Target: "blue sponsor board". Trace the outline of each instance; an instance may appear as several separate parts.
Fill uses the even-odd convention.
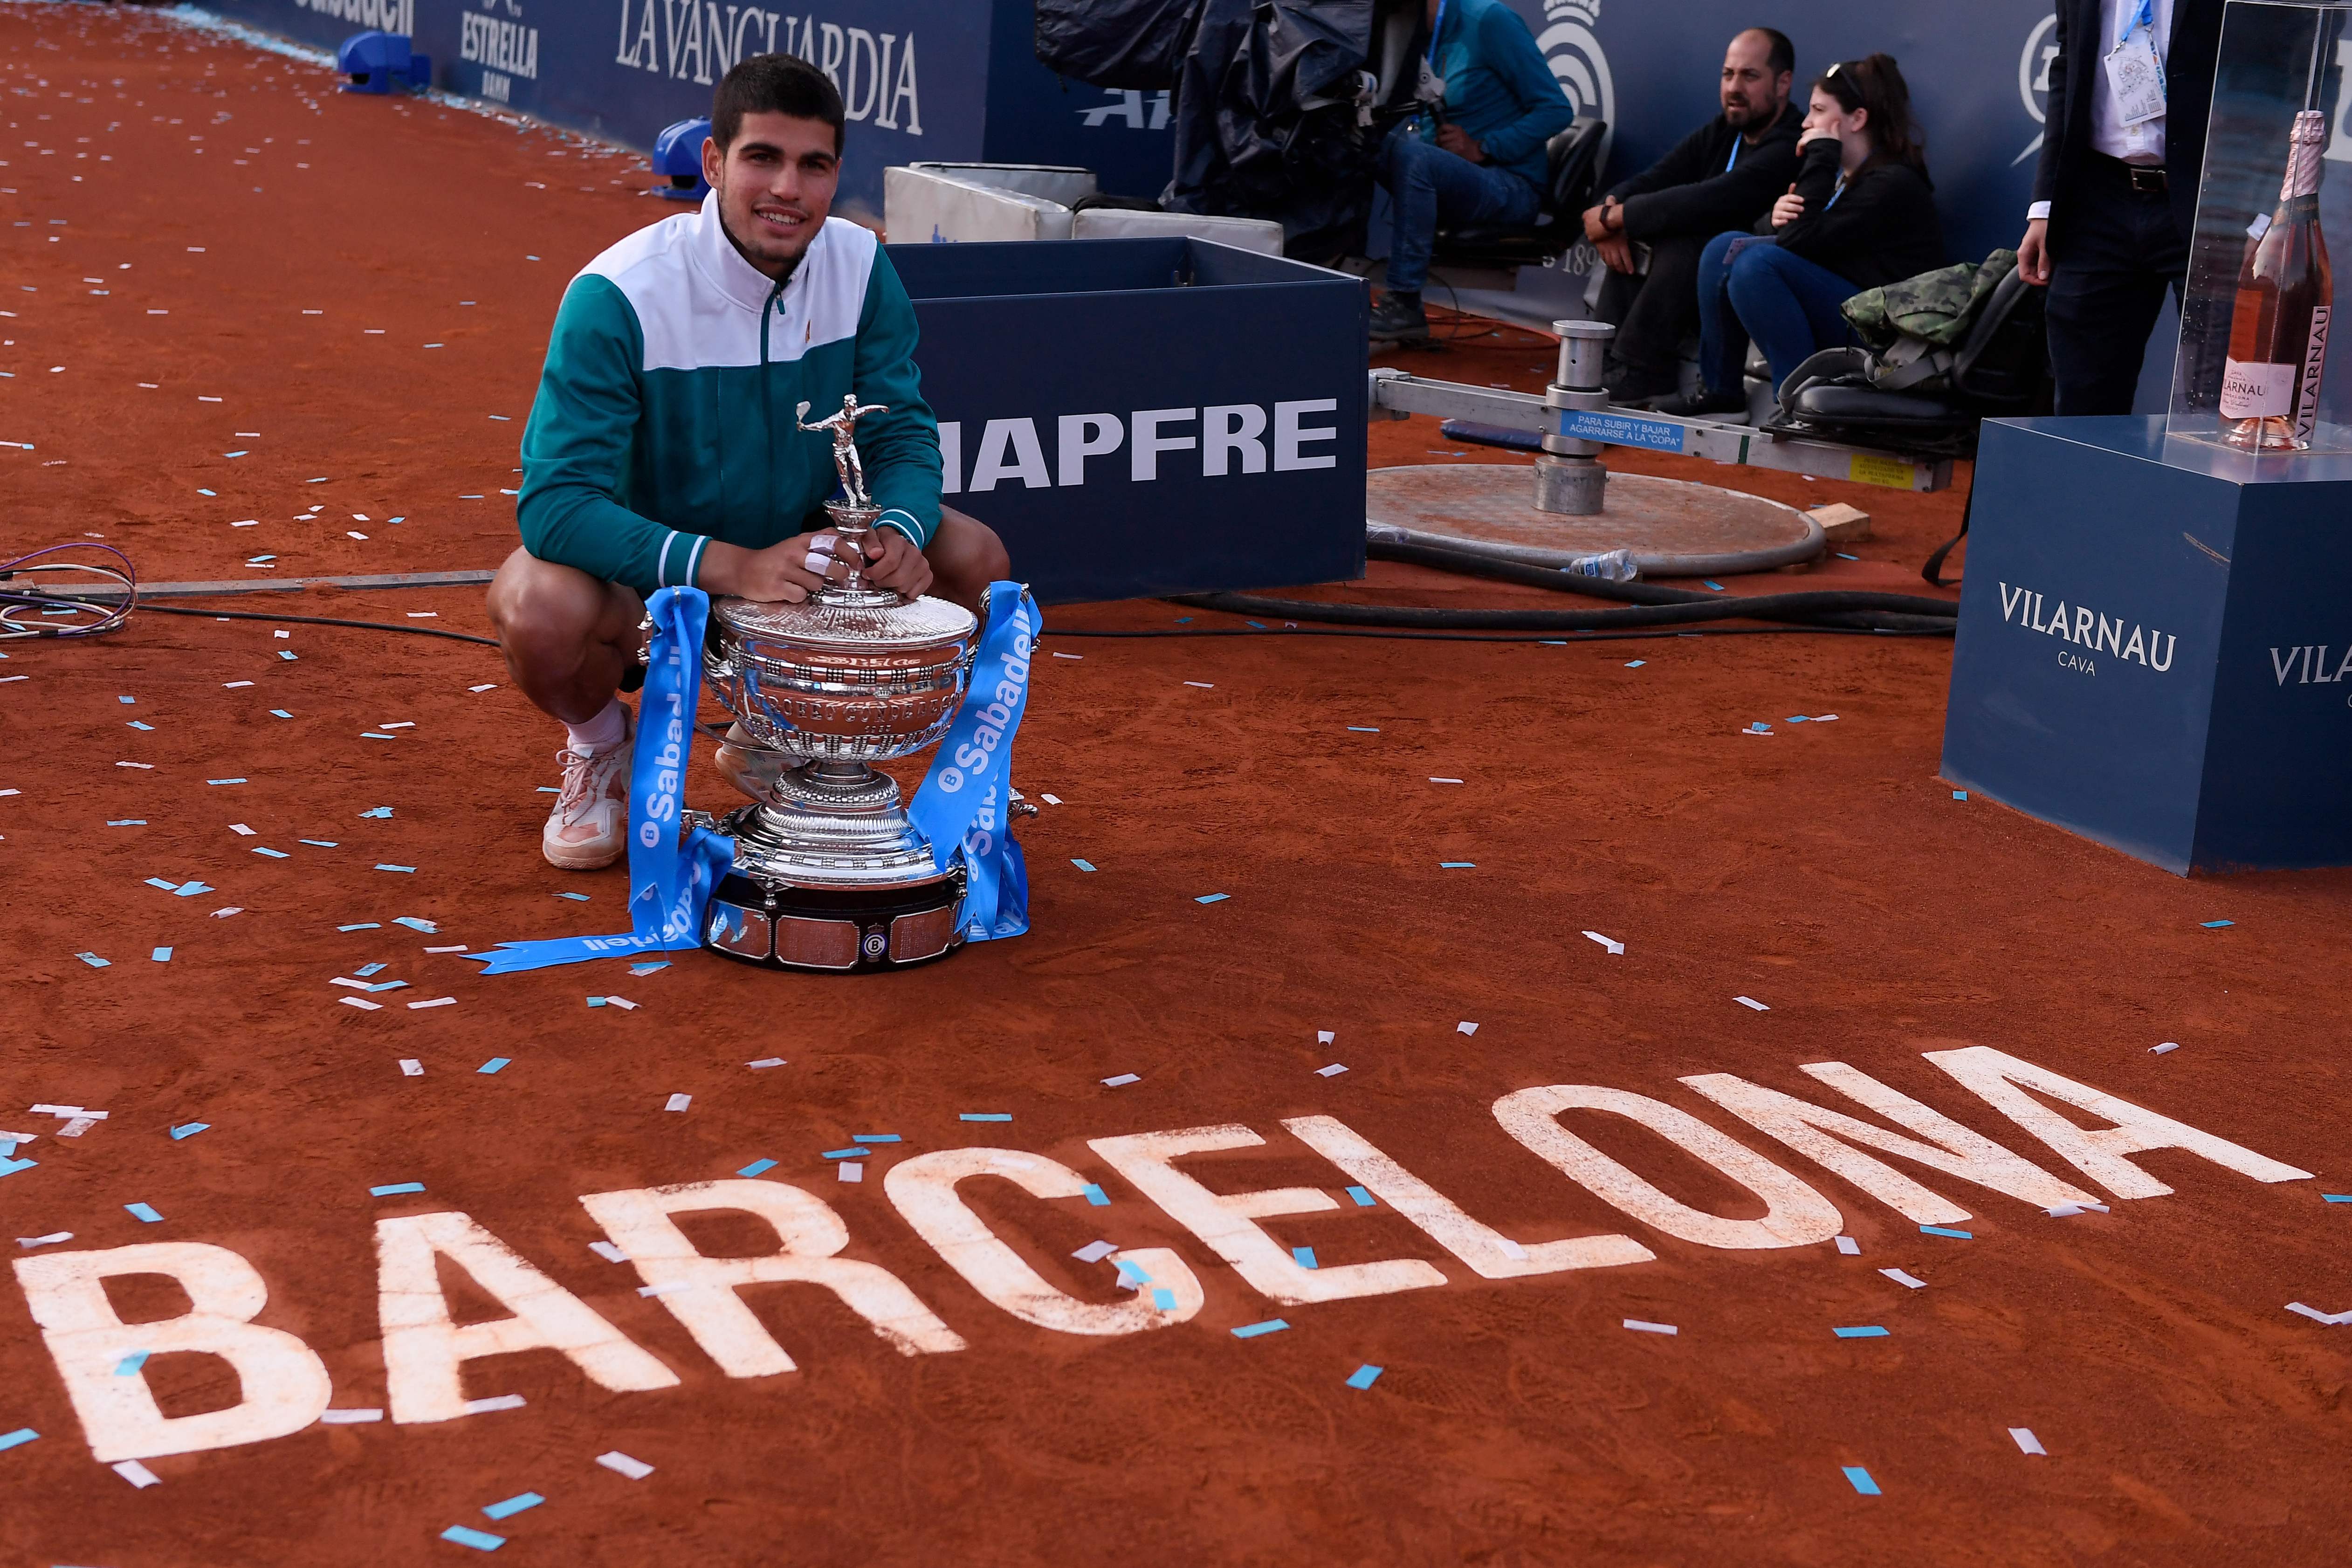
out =
[[[1366,290],[1359,279],[1312,267],[1191,239],[1150,239],[889,247],[919,315],[923,393],[940,417],[948,503],[989,523],[1005,539],[1018,574],[1045,603],[1301,584],[1361,576],[1364,558]]]
[[[2352,536],[2340,524],[2352,502],[2352,457],[2254,458],[2204,442],[2166,438],[2158,417],[1988,421],[1980,448],[1942,763],[1947,780],[2176,872],[2352,865],[2352,818],[2337,798],[2352,753],[2352,617],[2341,592],[2352,576]]]
[[[1559,413],[1559,434],[1563,437],[1679,454],[1685,450],[1685,426],[1673,421],[1645,418],[1613,412],[1570,410]]]

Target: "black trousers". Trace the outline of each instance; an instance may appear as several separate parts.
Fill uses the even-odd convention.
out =
[[[2134,193],[2120,161],[2087,153],[2085,176],[2072,186],[2061,247],[2053,252],[2053,274],[2046,302],[2047,341],[2055,390],[2055,412],[2063,416],[2126,414],[2131,412],[2147,342],[2168,288],[2179,305],[2189,258],[2189,239],[2179,232],[2167,195]]]
[[[1642,277],[1610,272],[1596,305],[1603,320],[1618,324],[1619,331],[1611,346],[1613,357],[1639,380],[1663,382],[1670,391],[1675,380],[1681,342],[1698,331],[1697,274],[1701,254],[1710,236],[1675,236],[1652,241],[1649,270]]]

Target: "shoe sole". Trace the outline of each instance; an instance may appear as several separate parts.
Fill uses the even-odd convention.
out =
[[[625,851],[625,841],[606,849],[597,849],[585,847],[573,847],[554,846],[542,839],[542,855],[549,864],[560,869],[585,871],[604,868],[617,862]]]

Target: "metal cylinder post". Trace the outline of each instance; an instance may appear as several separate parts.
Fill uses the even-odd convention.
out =
[[[1562,515],[1591,516],[1602,512],[1605,499],[1606,469],[1600,460],[1602,444],[1554,431],[1544,433],[1535,471],[1534,506],[1539,510]],[[1546,403],[1563,425],[1574,412],[1605,409],[1608,398],[1602,384],[1604,355],[1616,329],[1602,322],[1562,321],[1553,322],[1560,344],[1554,383],[1548,388]]]

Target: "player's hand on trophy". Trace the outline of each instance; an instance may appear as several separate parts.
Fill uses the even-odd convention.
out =
[[[714,540],[706,549],[699,575],[702,587],[710,592],[765,603],[802,603],[828,578],[838,581],[847,575],[847,563],[835,555],[845,547],[838,535],[828,530],[791,538],[757,552]]]
[[[910,601],[926,593],[933,582],[933,572],[922,551],[896,528],[881,527],[868,533],[864,543],[866,557],[866,578],[870,584],[896,592]]]

